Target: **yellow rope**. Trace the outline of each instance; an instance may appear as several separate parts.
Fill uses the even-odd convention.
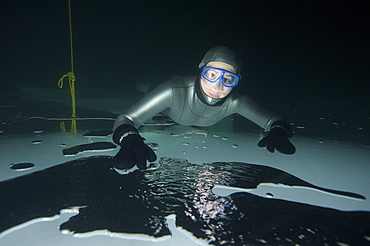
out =
[[[72,17],[71,8],[71,4],[70,0],[68,0],[69,17],[69,22],[70,38],[70,50],[71,66],[71,70],[73,74],[74,72],[74,59],[73,50],[72,33]]]
[[[64,121],[63,121],[61,122],[60,123],[60,127],[62,132],[66,132],[65,125]]]
[[[74,58],[73,51],[72,30],[72,24],[71,5],[70,0],[68,0],[69,18],[70,41],[70,46],[71,66],[71,71],[64,75],[59,79],[58,84],[59,88],[63,88],[64,82],[64,78],[68,77],[69,79],[69,83],[71,95],[72,103],[72,118],[76,118],[76,113],[75,92],[75,82],[76,78],[74,72]],[[72,132],[77,132],[76,120],[72,120],[71,129]],[[64,122],[62,122],[61,125],[61,129],[62,131],[66,131],[65,129]]]

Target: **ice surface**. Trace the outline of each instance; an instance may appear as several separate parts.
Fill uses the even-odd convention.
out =
[[[359,228],[368,228],[366,224],[368,213],[351,212],[351,213],[325,209],[319,207],[329,207],[346,211],[362,210],[357,207],[362,204],[366,207],[369,201],[341,195],[338,201],[338,195],[307,186],[303,183],[276,169],[266,168],[278,174],[270,176],[276,180],[274,184],[262,183],[257,187],[256,196],[247,194],[255,192],[249,188],[255,187],[259,182],[262,166],[238,162],[209,162],[202,164],[191,163],[184,159],[163,157],[157,169],[143,172],[137,171],[120,177],[112,176],[106,157],[101,157],[102,163],[96,162],[100,159],[96,157],[90,159],[82,159],[50,168],[27,176],[27,180],[35,176],[35,180],[30,182],[38,187],[46,186],[38,183],[48,179],[63,187],[63,183],[72,179],[67,176],[75,177],[73,182],[81,187],[76,200],[73,197],[73,191],[63,188],[65,194],[72,197],[64,200],[69,202],[81,200],[81,204],[72,204],[86,207],[80,213],[60,226],[63,233],[74,232],[75,237],[80,238],[102,236],[141,241],[161,241],[167,238],[166,234],[151,239],[138,233],[128,234],[102,229],[84,231],[86,226],[91,227],[103,225],[105,216],[119,218],[120,211],[132,211],[133,207],[127,207],[131,202],[138,201],[134,207],[148,214],[143,218],[153,216],[150,225],[162,229],[161,215],[156,219],[157,213],[165,215],[176,214],[178,218],[177,225],[192,233],[192,242],[197,242],[196,237],[209,236],[207,240],[249,242],[275,242],[270,233],[285,237],[288,231],[294,230],[293,237],[302,237],[299,241],[289,238],[294,242],[311,242],[325,238],[329,244],[334,242],[332,237],[339,238],[344,242],[360,242],[368,235],[359,233]],[[269,221],[277,216],[282,218],[274,222],[280,229],[275,231],[265,227],[261,221]],[[97,204],[85,204],[93,198],[81,189],[91,189],[94,195],[102,194],[106,198],[98,197]],[[30,187],[22,176],[17,179],[6,181],[14,189],[18,187],[17,183]],[[252,224],[251,234],[236,229],[230,230],[236,221],[247,228]],[[344,224],[351,224],[350,238],[346,237],[347,228],[332,222],[330,218],[337,218]],[[63,202],[63,195],[56,190],[55,198],[50,194],[46,198],[61,204],[58,199]],[[44,192],[36,191],[34,201],[27,200],[31,210],[32,204],[46,204],[36,196]],[[221,196],[211,188],[228,190],[231,186],[232,193]],[[4,234],[5,239],[14,234],[27,230],[28,226]],[[205,141],[203,135],[195,135],[189,138],[196,143]],[[332,227],[330,234],[322,229],[323,225]],[[321,222],[312,223],[311,218],[320,216]],[[290,220],[288,228],[278,221]],[[69,173],[63,166],[73,165]],[[315,194],[308,196],[305,188]],[[10,211],[3,210],[7,214],[18,214]],[[162,134],[157,140],[165,138],[166,134]],[[95,182],[85,185],[91,178]],[[263,234],[253,230],[258,227]],[[300,187],[294,186],[297,182],[302,183]],[[300,218],[298,222],[294,219],[298,214]],[[173,139],[170,133],[166,135],[169,139]],[[120,202],[119,196],[127,198]],[[346,200],[353,200],[359,204],[348,202]],[[95,160],[95,169],[90,160]],[[344,203],[336,206],[337,201]],[[290,188],[294,192],[285,192]],[[100,209],[109,206],[109,210]],[[314,234],[307,233],[310,229]],[[184,146],[179,142],[178,147]],[[8,197],[3,193],[2,198]],[[260,190],[264,186],[268,188]],[[54,211],[59,211],[62,207]],[[263,217],[268,214],[268,218]]]
[[[202,129],[178,126],[166,123],[164,124],[148,124],[140,130],[143,136],[156,150],[158,158],[168,157],[187,161],[172,166],[174,174],[169,171],[161,172],[162,165],[156,170],[151,170],[154,176],[147,176],[153,180],[164,174],[169,176],[159,187],[165,188],[170,182],[183,183],[172,179],[181,177],[180,173],[186,171],[180,168],[185,163],[196,164],[188,170],[195,170],[203,165],[211,167],[213,162],[232,163],[236,162],[258,164],[279,169],[312,184],[329,189],[343,191],[363,195],[366,200],[325,192],[317,189],[265,182],[254,188],[248,188],[220,183],[208,186],[211,177],[212,182],[223,176],[215,176],[211,169],[198,177],[203,188],[200,194],[207,194],[205,201],[201,195],[195,204],[189,203],[186,208],[188,219],[200,217],[204,222],[209,218],[220,218],[224,216],[238,216],[233,201],[241,202],[250,195],[264,200],[253,198],[255,203],[262,201],[270,202],[285,201],[290,203],[309,204],[317,207],[344,211],[369,211],[370,183],[368,179],[370,158],[369,145],[306,136],[297,134],[292,140],[298,151],[293,157],[277,153],[272,154],[256,146],[261,135],[255,131],[231,132],[222,127]],[[89,113],[77,121],[78,133],[61,132],[59,126],[61,120],[68,122],[68,118],[61,119],[40,114],[29,117],[9,118],[4,122],[0,139],[1,160],[0,171],[0,180],[2,181],[28,174],[74,160],[96,155],[113,156],[119,149],[108,149],[103,152],[84,152],[76,156],[63,156],[63,150],[79,145],[90,144],[104,141],[111,142],[111,135],[96,137],[83,135],[92,131],[109,131],[114,119],[113,115],[104,115]],[[54,245],[76,245],[97,245],[106,244],[117,245],[125,243],[132,245],[148,245],[148,241],[118,238],[102,231],[97,235],[85,238],[74,237],[68,234],[62,234],[56,228],[70,218],[69,213],[61,213],[61,217],[52,221],[40,220],[15,229],[1,238],[0,242],[26,245],[26,242],[43,242],[48,246],[52,240]],[[173,236],[165,241],[154,243],[158,245],[173,245],[173,241],[178,245],[198,245],[203,243],[187,229],[185,235],[178,225],[170,228],[170,222],[174,223],[174,218],[165,217]],[[10,164],[27,162],[36,164],[31,170],[15,171],[10,169]],[[312,227],[306,227],[298,236],[308,238],[312,232],[322,235]],[[269,237],[257,234],[254,241],[258,243],[269,242]],[[219,210],[221,205],[229,209],[226,214]],[[166,198],[158,189],[155,194],[160,198]],[[230,173],[236,173],[239,166],[234,166]],[[176,215],[176,221],[182,221],[183,217]],[[166,187],[170,195],[175,191]],[[135,171],[127,174],[128,176],[140,171]],[[309,127],[298,129],[306,131]],[[203,230],[211,234],[212,230]],[[366,239],[370,235],[361,235]]]

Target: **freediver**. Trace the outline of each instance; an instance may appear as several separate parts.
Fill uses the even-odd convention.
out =
[[[144,143],[144,139],[139,135],[138,128],[154,116],[161,113],[170,118],[178,124],[186,126],[209,126],[215,124],[226,117],[233,114],[239,114],[263,128],[268,134],[258,142],[258,147],[266,147],[268,151],[272,152],[276,149],[280,152],[286,154],[295,154],[295,147],[289,140],[293,135],[293,131],[280,115],[261,106],[243,92],[235,88],[241,80],[240,72],[241,64],[234,51],[224,46],[217,46],[208,51],[199,65],[200,72],[199,76],[186,76],[176,77],[152,87],[147,94],[124,113],[119,115],[115,121],[113,128],[113,141],[121,147],[119,151],[113,158],[113,166],[117,169],[129,169],[136,165],[140,169],[146,169],[147,161],[152,162],[156,160],[156,155],[152,149]]]

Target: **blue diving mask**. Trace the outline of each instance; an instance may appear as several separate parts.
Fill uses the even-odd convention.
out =
[[[235,87],[237,86],[240,79],[240,76],[223,69],[205,66],[204,65],[201,72],[201,76],[207,81],[211,83],[214,83],[221,79],[223,86],[228,87]]]

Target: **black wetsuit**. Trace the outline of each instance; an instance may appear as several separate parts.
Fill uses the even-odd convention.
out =
[[[161,112],[180,125],[191,126],[207,126],[212,125],[232,114],[239,114],[268,131],[272,123],[283,120],[281,116],[261,106],[244,93],[234,88],[225,98],[219,99],[214,99],[208,96],[202,91],[198,77],[194,76],[184,76],[180,77],[175,77],[167,81],[156,86],[141,99],[131,107],[124,113],[118,116],[114,124],[113,130],[117,129],[120,125],[129,124],[137,128],[157,114]]]

